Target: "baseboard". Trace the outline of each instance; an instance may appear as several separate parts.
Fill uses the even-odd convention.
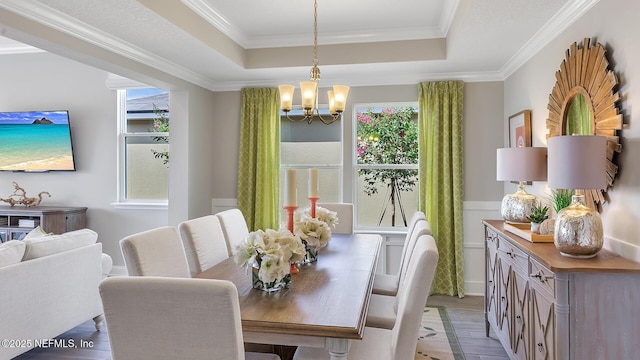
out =
[[[464,282],[465,290],[465,295],[474,296],[484,296],[485,292],[485,288],[484,281],[466,281]]]

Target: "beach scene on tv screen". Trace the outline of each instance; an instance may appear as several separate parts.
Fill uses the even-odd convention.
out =
[[[29,112],[0,112],[0,170],[29,171],[74,170],[74,165],[68,115],[67,111],[33,111]]]

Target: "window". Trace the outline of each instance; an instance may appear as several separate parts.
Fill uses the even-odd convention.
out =
[[[406,227],[411,215],[417,210],[418,200],[418,141],[417,104],[404,104],[359,104],[354,106],[354,159],[356,227],[361,228],[381,227],[385,228]]]
[[[318,193],[320,198],[319,202],[340,202],[342,198],[342,119],[327,125],[318,120],[314,120],[310,125],[306,121],[292,122],[281,113],[281,135],[280,204],[280,209],[284,203],[285,185],[285,174],[287,169],[296,169],[297,201],[299,208],[305,208],[309,206],[308,196],[309,168],[317,168],[319,188]],[[302,111],[293,109],[288,115],[292,118],[302,118]],[[281,210],[281,223],[286,223],[286,212]],[[324,107],[319,110],[323,116],[328,116],[328,108]]]
[[[118,90],[118,117],[119,129],[118,150],[119,184],[118,188],[119,203],[149,204],[166,205],[168,197],[169,136],[169,93],[165,90],[153,88]]]

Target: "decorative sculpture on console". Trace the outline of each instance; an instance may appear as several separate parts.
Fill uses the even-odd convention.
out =
[[[41,191],[37,197],[26,197],[26,191],[15,182],[13,182],[15,190],[8,198],[0,198],[0,200],[9,203],[11,207],[17,204],[21,204],[27,206],[25,207],[39,206],[42,200],[42,195],[45,194],[50,197],[51,197],[50,193],[46,191]]]

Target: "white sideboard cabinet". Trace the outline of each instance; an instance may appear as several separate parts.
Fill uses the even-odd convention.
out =
[[[483,223],[485,235],[485,316],[487,337],[491,327],[512,359],[602,360],[607,359],[640,359],[640,264],[603,249],[593,259],[576,259],[562,256],[552,243],[532,243],[503,229],[503,221],[486,219]]]

